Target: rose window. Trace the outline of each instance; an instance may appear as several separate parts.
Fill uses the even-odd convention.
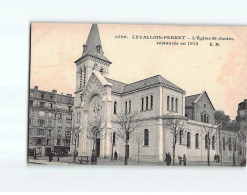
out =
[[[97,102],[96,102],[93,107],[93,111],[95,115],[98,115],[100,111],[100,104]]]

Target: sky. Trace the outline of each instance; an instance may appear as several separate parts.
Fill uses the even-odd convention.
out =
[[[170,81],[186,91],[186,96],[200,93],[205,90],[208,94],[216,110],[222,110],[233,119],[236,117],[238,104],[247,98],[247,36],[247,27],[233,26],[229,27],[225,26],[194,26],[150,25],[105,24],[98,24],[101,41],[104,54],[111,62],[109,73],[110,78],[126,83],[130,83],[156,75],[161,75]],[[76,66],[74,62],[82,55],[82,47],[86,42],[91,26],[91,24],[55,23],[33,23],[31,26],[31,48],[30,87],[39,86],[39,89],[44,90],[51,91],[55,89],[60,93],[74,95],[75,87]],[[185,36],[185,39],[134,39],[131,37],[136,36]],[[202,37],[231,38],[235,40],[195,40],[198,36]],[[177,41],[178,45],[171,45],[157,44],[157,42],[173,42]],[[128,36],[128,39],[122,38],[114,38],[118,35]],[[188,45],[188,42],[197,42],[199,45]],[[217,42],[221,46],[214,46]],[[214,45],[210,47],[210,42]],[[187,45],[180,45],[184,43]]]

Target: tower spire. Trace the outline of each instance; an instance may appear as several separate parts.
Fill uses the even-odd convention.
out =
[[[103,49],[101,43],[99,32],[97,24],[92,24],[90,32],[88,36],[86,44],[83,45],[83,51],[82,55],[77,61],[88,55],[105,61],[111,63],[104,55]]]
[[[97,24],[92,24],[90,32],[88,36],[87,43],[86,41],[87,49],[94,51],[93,50],[97,52],[96,49],[97,51],[97,46],[101,46],[101,42],[99,33]],[[101,52],[103,55],[103,50],[101,47]]]

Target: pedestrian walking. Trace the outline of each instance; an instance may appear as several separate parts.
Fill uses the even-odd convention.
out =
[[[221,162],[220,161],[220,157],[217,153],[217,163]]]
[[[97,157],[95,151],[96,150],[92,150],[91,160],[91,164],[94,165],[96,165],[96,161],[97,163],[96,159]]]
[[[183,157],[179,156],[178,155],[179,165],[182,165],[182,158]]]
[[[167,154],[167,158],[168,166],[172,165],[171,164],[171,160],[172,161],[170,153]]]
[[[115,150],[114,155],[114,160],[117,160],[118,156],[118,154]]]
[[[49,155],[49,161],[50,163],[53,159],[52,156],[52,152],[50,152]]]
[[[215,154],[214,159],[214,163],[218,162],[217,161],[217,154]]]
[[[183,160],[184,166],[186,166],[186,162],[187,160],[185,154],[183,156]]]
[[[168,155],[169,154],[165,153],[165,160],[164,161],[168,167]]]

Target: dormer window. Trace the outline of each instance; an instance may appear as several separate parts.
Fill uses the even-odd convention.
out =
[[[87,49],[87,45],[85,43],[83,46],[83,53],[85,53]]]
[[[102,53],[101,52],[101,45],[97,45],[96,48],[98,54]]]

